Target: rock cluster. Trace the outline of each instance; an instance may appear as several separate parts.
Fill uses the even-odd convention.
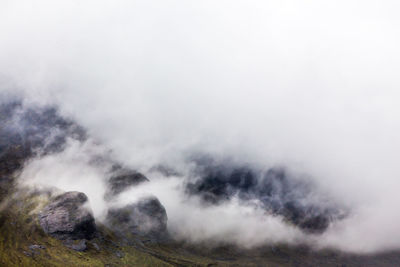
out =
[[[135,202],[126,204],[127,205],[112,208],[108,211],[106,219],[106,224],[112,229],[120,234],[125,236],[129,234],[144,236],[153,240],[159,240],[164,239],[167,235],[167,214],[165,209],[158,199],[152,196],[142,198]],[[133,187],[145,182],[149,181],[144,175],[138,172],[117,166],[108,182],[108,191],[104,197],[108,200],[116,199],[121,193],[126,191]]]
[[[64,150],[68,144],[68,139],[83,143],[88,137],[86,131],[73,121],[60,115],[57,109],[53,107],[44,106],[24,105],[21,100],[16,99],[15,101],[0,103],[0,201],[7,196],[14,186],[16,174],[21,170],[27,161],[36,157],[58,153]],[[44,207],[38,215],[39,223],[45,233],[62,240],[67,247],[81,251],[87,249],[86,241],[96,236],[95,220],[88,204],[88,197],[82,192],[66,192],[50,200],[48,205]],[[124,234],[129,233],[159,237],[166,234],[166,227],[167,217],[165,209],[155,197],[150,197],[135,203],[129,203],[123,207],[113,209],[108,212],[109,216],[107,220],[113,228]],[[144,175],[131,169],[120,166],[106,155],[101,154],[94,157],[90,164],[99,164],[103,162],[108,166],[112,166],[105,199],[112,202],[123,192],[142,183],[149,181]],[[100,249],[96,244],[95,249]]]

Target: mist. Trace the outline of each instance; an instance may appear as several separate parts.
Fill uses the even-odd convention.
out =
[[[170,230],[180,238],[195,241],[214,240],[254,246],[267,242],[311,243],[319,247],[332,247],[348,251],[371,252],[400,248],[400,216],[397,210],[400,198],[397,192],[400,185],[397,152],[400,148],[399,87],[399,3],[395,1],[336,1],[329,3],[318,1],[142,1],[6,1],[0,2],[0,88],[3,100],[15,95],[23,97],[26,105],[56,105],[63,115],[78,122],[119,161],[146,174],[151,181],[151,185],[135,188],[158,196],[167,209]],[[228,157],[238,162],[265,167],[283,166],[312,180],[323,194],[352,211],[348,217],[331,225],[325,233],[316,236],[304,234],[284,223],[282,219],[260,213],[256,208],[231,201],[224,206],[204,207],[194,200],[185,203],[181,187],[189,168],[186,158],[194,153],[204,153],[220,159]],[[29,163],[21,176],[35,184],[45,183],[66,190],[80,190],[88,195],[96,215],[101,217],[105,204],[98,198],[104,190],[104,171],[86,161],[88,150],[72,142],[67,151]],[[166,180],[149,171],[159,164],[170,166],[184,175]],[[58,180],[50,179],[57,173],[64,173]],[[127,199],[138,192],[124,195]]]

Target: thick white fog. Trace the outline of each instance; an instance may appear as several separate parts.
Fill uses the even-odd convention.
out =
[[[196,241],[210,239],[255,246],[265,242],[309,242],[318,246],[331,246],[350,251],[367,252],[400,248],[399,178],[400,124],[400,80],[398,76],[400,69],[400,2],[387,0],[375,1],[344,0],[334,1],[290,1],[286,0],[222,1],[98,1],[2,0],[0,4],[0,88],[3,98],[13,94],[22,94],[27,102],[57,105],[65,116],[71,117],[88,129],[91,136],[113,151],[115,157],[124,163],[145,172],[153,182],[145,188],[158,196],[167,209],[170,229],[176,236]],[[205,208],[182,199],[179,179],[162,180],[146,172],[150,167],[161,162],[184,170],[184,158],[194,150],[222,157],[229,156],[241,161],[268,167],[278,164],[308,175],[335,199],[351,207],[351,215],[333,226],[321,236],[308,236],[283,223],[280,218],[260,216],[258,212],[233,202],[224,207]],[[89,195],[96,214],[101,214],[102,207],[97,207],[96,193],[102,191],[103,170],[85,169],[82,153],[87,153],[88,148],[75,145],[61,155],[41,159],[27,167],[23,175],[27,180],[51,184],[66,190],[81,190]],[[56,183],[51,177],[56,175],[60,178]]]

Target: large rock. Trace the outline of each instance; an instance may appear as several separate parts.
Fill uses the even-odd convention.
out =
[[[93,237],[96,231],[95,221],[91,211],[87,204],[89,203],[87,197],[84,193],[78,192],[68,192],[54,198],[39,214],[39,222],[44,231],[48,234],[60,239],[89,239]]]
[[[153,197],[150,197],[139,200],[138,202],[127,205],[123,207],[110,209],[107,215],[106,222],[111,228],[122,234],[130,233],[148,237],[152,239],[160,240],[167,236],[167,214],[165,209],[157,198]]]
[[[149,180],[142,174],[136,171],[124,169],[123,169],[119,167],[116,167],[121,169],[119,169],[113,173],[112,177],[109,179],[108,184],[109,184],[108,191],[105,196],[107,200],[108,199],[112,198],[129,189],[134,186],[136,186],[144,182],[148,182]]]

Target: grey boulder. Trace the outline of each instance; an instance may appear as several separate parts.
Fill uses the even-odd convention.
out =
[[[148,197],[142,199],[135,203],[129,204],[123,207],[110,209],[107,215],[106,222],[110,227],[116,231],[124,234],[129,233],[148,237],[154,240],[160,240],[167,237],[167,214],[165,209],[157,198],[153,197]]]
[[[131,188],[140,184],[144,182],[148,182],[149,180],[142,174],[133,170],[123,169],[122,168],[117,170],[109,180],[108,182],[109,186],[108,187],[108,191],[106,194],[106,199],[110,199]]]
[[[67,192],[56,197],[39,213],[39,222],[44,232],[59,239],[91,239],[96,232],[95,220],[91,211],[88,205],[88,198],[84,193],[78,192]]]

